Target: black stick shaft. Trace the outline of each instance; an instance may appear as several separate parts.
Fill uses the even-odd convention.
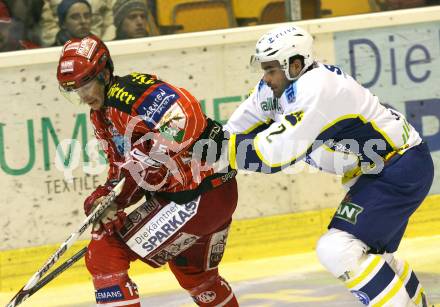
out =
[[[27,290],[21,289],[14,297],[11,301],[6,307],[14,307],[19,305],[25,300],[31,296],[51,281],[59,275],[70,267],[76,262],[84,256],[87,251],[87,247],[85,247],[67,260],[54,270],[48,274],[43,278],[33,287]]]
[[[56,277],[70,267],[76,262],[84,256],[87,251],[87,247],[85,247],[82,249],[54,270],[37,283],[31,290],[31,295],[38,291],[40,289],[55,278]]]

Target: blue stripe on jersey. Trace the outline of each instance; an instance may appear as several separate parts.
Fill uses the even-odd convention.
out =
[[[322,132],[320,134],[316,139],[325,142],[332,140],[335,145],[344,140],[353,140],[357,142],[359,148],[348,148],[348,151],[350,151],[361,156],[363,161],[367,162],[371,162],[371,159],[365,154],[366,142],[373,140],[380,140],[384,142],[385,148],[381,149],[376,148],[377,146],[372,147],[375,153],[383,157],[388,153],[394,150],[381,133],[374,129],[373,125],[369,122],[364,123],[359,117],[354,118],[347,118],[337,122]],[[346,142],[342,142],[343,145]]]
[[[410,278],[405,286],[406,289],[408,293],[411,298],[414,297],[415,294],[419,285],[419,281],[414,273],[415,272],[412,272]]]
[[[285,96],[286,94],[287,101],[289,104],[295,102],[296,100],[296,95],[297,89],[296,82],[292,82],[287,88],[285,91]]]
[[[175,91],[165,84],[162,84],[156,88],[148,95],[144,99],[137,109],[139,115],[143,116],[144,120],[150,129],[156,128],[155,127],[166,112],[180,97]]]
[[[259,92],[265,83],[263,79],[261,79],[258,85],[258,90]]]
[[[387,263],[386,262],[371,280],[359,290],[367,294],[371,301],[384,290],[391,282],[396,275],[395,273]]]

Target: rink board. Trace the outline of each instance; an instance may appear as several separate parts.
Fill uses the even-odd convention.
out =
[[[55,73],[60,47],[0,54],[0,81],[2,93],[0,100],[4,112],[0,112],[0,181],[2,199],[0,205],[2,231],[0,235],[0,250],[5,250],[45,245],[64,241],[67,232],[83,220],[82,202],[104,180],[106,167],[104,160],[86,154],[87,145],[94,145],[87,107],[82,108],[71,105],[59,94]],[[315,36],[315,57],[325,63],[341,65],[346,73],[354,73],[360,82],[372,83],[371,90],[407,116],[408,121],[416,126],[430,146],[436,167],[440,170],[440,69],[439,43],[440,6],[425,8],[297,22]],[[265,25],[195,33],[189,33],[123,41],[108,42],[116,67],[116,73],[122,75],[135,71],[154,73],[177,86],[185,87],[197,98],[209,116],[224,122],[246,96],[262,75],[249,69],[249,55],[254,52],[256,39],[274,25]],[[325,209],[337,206],[343,195],[339,179],[326,174],[312,173],[309,169],[295,174],[257,175],[239,175],[239,204],[234,216],[237,220]],[[56,146],[72,138],[80,143],[72,149],[72,156],[67,155],[67,144],[57,153]],[[437,171],[431,194],[440,194],[440,172]]]

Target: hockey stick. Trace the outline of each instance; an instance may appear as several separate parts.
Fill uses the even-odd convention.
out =
[[[105,196],[99,205],[83,222],[77,231],[73,232],[61,245],[59,248],[46,262],[29,280],[22,289],[20,289],[7,305],[7,307],[14,307],[18,305],[28,298],[32,289],[42,277],[59,259],[66,251],[90,225],[97,221],[104,211],[104,210],[108,208],[117,195],[121,192],[125,179],[123,178],[113,189],[107,196]]]
[[[70,267],[80,259],[84,256],[87,251],[87,247],[85,247],[82,249],[70,258],[63,263],[53,271],[51,272],[37,283],[37,284],[26,292],[26,298],[25,298],[20,301],[16,300],[14,305],[6,305],[9,306],[16,306],[31,296],[59,275]]]
[[[87,247],[85,247],[79,251],[74,255],[59,266],[38,282],[34,287],[29,290],[29,294],[28,297],[29,297],[39,290],[44,286],[54,279],[56,277],[73,265],[76,262],[84,256],[87,251]]]

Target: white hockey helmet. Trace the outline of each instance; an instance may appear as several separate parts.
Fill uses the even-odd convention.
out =
[[[284,25],[271,30],[263,35],[258,41],[256,45],[256,52],[251,57],[250,65],[255,65],[271,61],[277,60],[280,64],[286,75],[287,79],[291,80],[295,80],[301,76],[308,67],[314,63],[312,52],[313,38],[306,30],[294,25]],[[297,77],[291,77],[289,71],[289,59],[296,55],[300,55],[304,57],[304,68]]]

